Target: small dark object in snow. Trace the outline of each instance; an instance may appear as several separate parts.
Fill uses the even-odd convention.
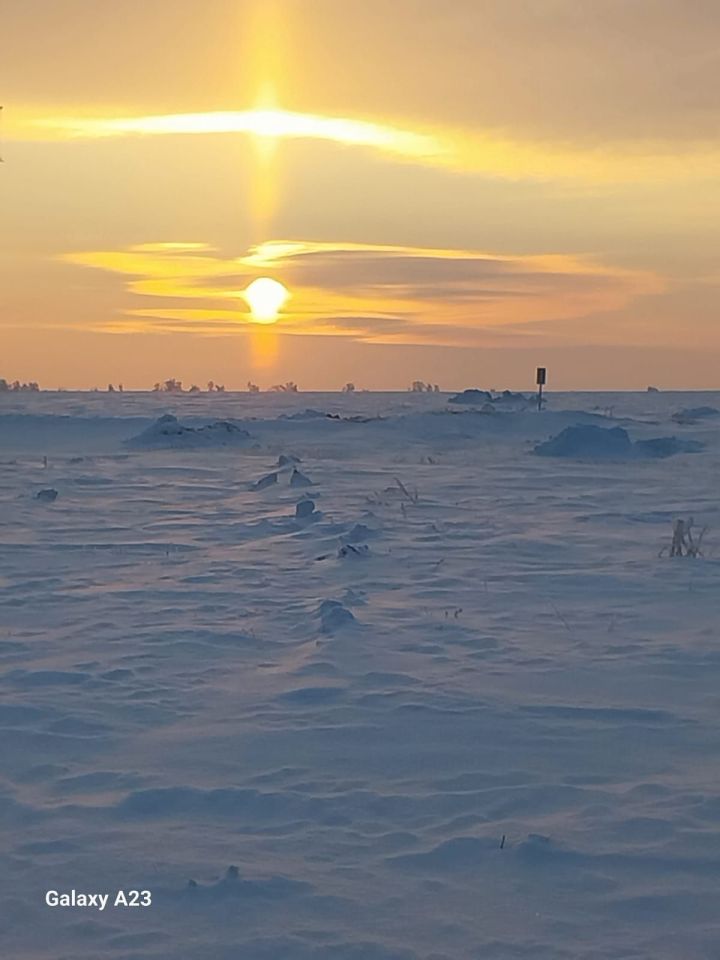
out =
[[[239,867],[232,865],[227,868],[226,874],[226,880],[235,880],[239,879]]]
[[[367,557],[369,554],[369,547],[363,544],[356,546],[348,543],[340,547],[338,551],[338,558],[353,557]]]
[[[305,475],[296,468],[294,468],[290,478],[290,486],[295,487],[307,487],[312,485],[312,481]]]
[[[386,419],[381,416],[364,416],[360,415],[344,416],[337,414],[327,413],[325,418],[339,421],[353,423],[366,423]]]
[[[306,499],[298,502],[295,509],[295,517],[298,519],[305,519],[313,515],[315,508],[315,504],[311,499]]]
[[[693,534],[694,521],[692,517],[687,520],[681,518],[674,521],[672,540],[669,552],[669,557],[688,557],[695,558],[703,556],[702,547],[703,540],[708,528],[703,526],[696,540]],[[659,556],[663,556],[667,550],[666,546],[661,549]]]
[[[252,489],[257,490],[265,489],[277,483],[278,479],[277,473],[273,472],[262,477],[254,484]]]
[[[53,502],[57,499],[58,495],[58,491],[52,488],[48,488],[39,491],[36,495],[36,499],[45,502]]]

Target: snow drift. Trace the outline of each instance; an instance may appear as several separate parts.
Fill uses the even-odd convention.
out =
[[[697,407],[687,408],[679,411],[672,416],[672,420],[681,424],[694,423],[699,420],[715,417],[720,415],[720,410],[714,407],[708,406],[699,406]]]
[[[627,431],[621,427],[605,428],[590,424],[568,426],[555,436],[535,446],[534,452],[540,456],[576,459],[616,460],[649,458],[656,459],[668,457],[681,453],[698,453],[705,447],[701,441],[679,439],[675,437],[663,437],[644,440],[632,441]]]
[[[126,441],[127,446],[145,448],[194,448],[225,447],[244,443],[251,437],[248,432],[231,421],[224,420],[197,427],[181,424],[176,416],[166,413],[138,435]]]

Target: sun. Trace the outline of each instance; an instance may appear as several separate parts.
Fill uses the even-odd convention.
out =
[[[283,305],[290,296],[288,289],[279,281],[266,277],[254,279],[242,293],[250,308],[253,320],[259,323],[274,323]]]

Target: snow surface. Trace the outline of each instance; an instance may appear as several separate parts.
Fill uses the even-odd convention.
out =
[[[0,828],[2,832],[0,955],[15,960],[308,960],[715,960],[720,948],[720,788],[719,507],[720,417],[679,424],[676,412],[720,405],[714,394],[550,395],[548,410],[494,413],[448,406],[447,396],[406,394],[165,396],[44,393],[0,398]],[[635,441],[668,436],[705,443],[702,452],[659,459],[600,461],[534,456],[535,446],[575,425],[623,427]],[[193,437],[187,446],[127,445],[166,413],[194,430],[222,420],[248,432],[232,446]],[[45,890],[112,892],[122,887],[152,890],[152,908],[98,911],[44,906]],[[679,516],[710,527],[697,560],[659,557]],[[292,480],[294,470],[312,482],[311,497]]]

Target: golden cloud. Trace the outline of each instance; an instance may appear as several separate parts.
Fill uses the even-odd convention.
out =
[[[226,257],[204,244],[155,242],[115,251],[78,252],[64,255],[65,262],[122,276],[127,294],[121,314],[100,326],[110,331],[183,331],[203,335],[227,335],[254,323],[241,293],[253,278],[268,275],[282,281],[292,292],[292,301],[274,325],[279,334],[341,336],[372,343],[428,343],[454,345],[482,342],[492,330],[522,328],[525,336],[532,324],[571,320],[621,310],[638,297],[662,292],[665,284],[653,273],[604,265],[590,258],[567,255],[514,256],[471,250],[349,243],[275,240],[255,246],[239,257]]]

